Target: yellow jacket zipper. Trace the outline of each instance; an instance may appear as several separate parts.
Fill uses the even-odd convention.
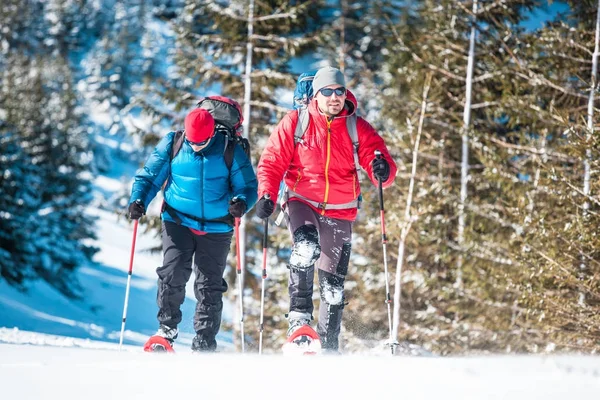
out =
[[[326,206],[328,200],[329,190],[329,167],[331,156],[331,127],[332,119],[327,118],[327,151],[325,167],[325,186],[324,203],[323,201],[324,206],[321,211],[321,215],[324,215],[326,210],[325,206]]]

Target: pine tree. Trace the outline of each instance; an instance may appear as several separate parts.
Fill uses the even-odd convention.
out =
[[[0,126],[0,170],[4,172],[0,177],[0,210],[0,272],[0,276],[11,285],[20,288],[25,288],[27,281],[36,278],[34,267],[37,257],[35,247],[31,245],[28,235],[37,231],[36,212],[40,205],[39,191],[41,187],[40,171],[38,167],[32,164],[31,160],[19,145],[19,138],[11,127],[3,122]]]
[[[515,60],[512,56],[523,48],[521,37],[524,31],[517,24],[537,2],[507,2],[501,7],[494,3],[483,2],[478,10],[476,27],[478,32],[470,139],[470,166],[464,243],[459,246],[456,235],[456,222],[459,194],[457,190],[460,179],[460,147],[468,37],[471,25],[471,4],[455,1],[433,2],[423,1],[411,8],[406,20],[396,27],[396,43],[386,71],[391,74],[388,101],[390,112],[385,114],[400,128],[397,137],[411,147],[424,79],[432,72],[431,104],[425,123],[424,134],[426,138],[420,156],[421,163],[413,212],[418,218],[408,239],[407,248],[406,271],[403,281],[404,323],[401,327],[401,338],[420,341],[430,348],[443,352],[485,349],[501,349],[514,341],[518,330],[513,319],[519,306],[520,291],[512,287],[510,270],[518,268],[511,239],[518,235],[520,223],[515,219],[516,204],[512,204],[531,190],[531,184],[518,178],[527,173],[523,165],[515,166],[513,159],[499,155],[506,140],[531,140],[527,132],[519,128],[521,108],[509,103]],[[457,276],[455,260],[459,256],[464,258],[463,287],[454,286]],[[402,199],[405,184],[402,180],[389,196]],[[500,163],[513,163],[512,168],[500,167]],[[392,236],[399,234],[392,224]]]
[[[11,195],[7,197],[7,210],[14,209],[15,204],[22,206],[23,210],[2,216],[3,251],[11,255],[1,274],[13,284],[26,289],[28,280],[42,278],[67,296],[76,297],[80,294],[74,272],[77,267],[90,260],[95,250],[83,242],[93,238],[93,220],[85,214],[85,208],[90,202],[89,155],[87,151],[87,132],[77,109],[71,67],[55,43],[50,40],[52,28],[61,24],[48,25],[44,17],[44,2],[35,2],[11,2],[0,17],[4,20],[12,18],[11,29],[3,30],[5,56],[1,68],[3,85],[0,94],[0,108],[4,121],[2,128],[8,135],[2,140],[8,156],[2,160],[5,166],[3,185]],[[15,181],[25,186],[19,189],[14,188]],[[14,266],[22,270],[15,274]]]

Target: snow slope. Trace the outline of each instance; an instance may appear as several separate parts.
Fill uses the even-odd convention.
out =
[[[529,400],[595,399],[600,393],[600,360],[595,357],[573,357],[509,356],[457,358],[369,356],[306,356],[288,357],[272,355],[237,355],[230,353],[203,355],[188,353],[169,355],[146,354],[136,347],[117,352],[116,347],[88,348],[39,346],[0,344],[0,394],[6,399],[83,399],[89,400],[124,399],[162,400],[172,398],[193,399],[283,399],[290,400],[311,398],[338,399],[417,399],[454,400],[484,399]],[[7,333],[0,331],[0,337]]]
[[[20,292],[0,279],[0,328],[4,327],[83,339],[92,339],[118,343],[119,339],[133,232],[133,225],[114,208],[114,200],[121,192],[130,190],[130,182],[138,165],[123,149],[123,145],[107,136],[99,140],[111,157],[112,169],[96,177],[94,184],[94,203],[88,207],[88,213],[97,217],[96,230],[98,239],[92,244],[100,248],[93,261],[78,270],[78,278],[83,288],[84,298],[80,301],[70,301],[42,280],[31,283],[27,292]],[[150,248],[160,245],[160,238],[147,234],[140,228],[138,232],[129,300],[124,343],[141,345],[158,328],[156,298],[156,268],[162,264],[162,254],[149,252]],[[187,297],[182,309],[184,319],[180,325],[179,343],[190,347],[194,333],[192,320],[196,301],[193,294],[193,278],[187,286]],[[221,332],[217,339],[222,347],[231,347],[232,337],[229,332]],[[226,322],[231,319],[230,307],[225,307],[223,317]],[[156,208],[160,206],[160,200],[155,200],[150,206]],[[150,209],[149,214],[159,212]],[[0,343],[5,341],[0,334]]]

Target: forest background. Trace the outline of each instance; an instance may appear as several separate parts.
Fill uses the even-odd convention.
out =
[[[325,65],[340,66],[359,101],[359,112],[381,132],[400,168],[395,185],[384,192],[393,314],[392,337],[438,354],[465,354],[483,352],[596,352],[600,345],[600,250],[599,144],[597,129],[598,2],[588,0],[547,3],[538,0],[342,1],[4,0],[0,12],[0,279],[25,291],[30,283],[42,279],[76,302],[86,295],[78,284],[77,268],[94,257],[95,218],[87,213],[92,178],[120,160],[110,159],[99,138],[108,135],[119,142],[133,141],[135,150],[121,155],[141,166],[156,142],[168,131],[181,127],[185,115],[203,95],[220,94],[239,100],[246,112],[244,134],[252,141],[254,166],[270,132],[291,105],[291,92],[300,71]],[[389,338],[377,189],[365,180],[362,184],[364,203],[354,228],[353,255],[348,278],[343,336],[346,351],[357,350]],[[265,320],[272,333],[265,338],[265,347],[279,347],[286,330],[288,233],[271,224]],[[246,324],[257,324],[259,309],[263,234],[261,221],[250,212],[244,224]],[[528,26],[531,15],[559,4],[561,12],[541,26]],[[120,194],[101,206],[123,216],[130,182]],[[235,268],[228,268],[229,296],[235,301]],[[146,230],[157,229],[157,214],[142,220]],[[238,329],[234,317],[224,329]],[[149,123],[136,125],[142,115]]]

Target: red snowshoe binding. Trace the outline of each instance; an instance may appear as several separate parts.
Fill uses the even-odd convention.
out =
[[[314,329],[307,325],[303,325],[291,333],[282,349],[284,355],[316,355],[321,354],[321,342],[319,336]]]
[[[173,353],[174,350],[172,346],[172,342],[161,336],[154,335],[150,337],[144,345],[144,352],[156,352]]]

